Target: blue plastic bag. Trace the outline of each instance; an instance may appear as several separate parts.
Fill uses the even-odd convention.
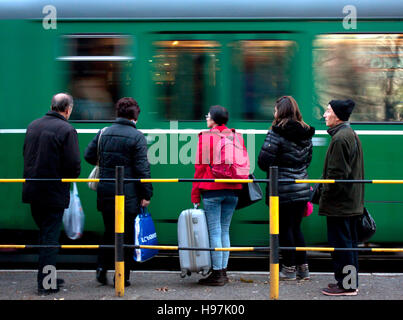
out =
[[[140,214],[136,215],[134,226],[134,241],[135,245],[158,245],[157,235],[153,221],[151,216],[147,209],[142,206]],[[159,253],[157,249],[139,249],[135,248],[133,259],[138,262],[143,262],[150,259]]]

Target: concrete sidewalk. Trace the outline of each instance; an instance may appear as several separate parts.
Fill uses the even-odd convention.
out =
[[[269,272],[229,272],[230,283],[222,287],[209,287],[198,285],[197,281],[203,276],[197,274],[183,279],[179,277],[180,272],[156,271],[131,271],[131,286],[125,288],[125,295],[121,298],[116,297],[114,289],[112,285],[113,271],[108,272],[108,285],[102,287],[95,279],[95,271],[58,270],[58,277],[63,278],[66,282],[64,287],[56,294],[45,296],[38,296],[36,292],[36,270],[0,270],[0,300],[151,300],[269,300],[270,286],[268,280]],[[364,273],[360,275],[359,295],[351,297],[328,297],[321,294],[321,289],[326,287],[328,283],[333,283],[334,279],[332,273],[311,273],[311,280],[305,281],[280,282],[279,300],[403,300],[403,274]]]

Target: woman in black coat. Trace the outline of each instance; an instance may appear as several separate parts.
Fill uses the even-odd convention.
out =
[[[290,96],[283,96],[276,101],[274,120],[272,126],[267,135],[258,158],[258,166],[267,173],[269,179],[269,167],[278,166],[278,179],[308,179],[307,170],[312,158],[312,140],[315,130],[304,122],[296,101]],[[310,185],[305,183],[279,183],[279,208],[280,246],[289,247],[305,247],[305,242],[300,227],[304,211],[310,198]],[[305,251],[298,252],[286,250],[281,253],[283,258],[280,279],[286,280],[309,279],[309,270]],[[269,206],[269,188],[267,184],[266,202]]]
[[[141,109],[133,98],[122,98],[116,103],[117,119],[113,125],[98,133],[90,143],[85,152],[85,160],[93,165],[97,164],[99,147],[99,160],[100,178],[115,178],[115,166],[124,166],[124,178],[150,178],[150,167],[147,157],[147,145],[145,137],[136,127],[137,120]],[[152,185],[148,183],[126,182],[124,186],[125,202],[125,230],[124,243],[131,244],[134,240],[134,219],[140,210],[140,206],[148,206],[153,192]],[[114,245],[115,225],[115,181],[100,181],[97,188],[97,207],[102,213],[105,229],[103,240],[103,244]],[[98,266],[96,276],[97,280],[103,284],[107,283],[106,273],[108,268],[113,268],[114,254],[113,250],[100,248],[98,258]],[[130,270],[133,265],[133,251],[125,249],[125,286],[129,286]],[[100,142],[98,148],[98,141],[101,134]]]

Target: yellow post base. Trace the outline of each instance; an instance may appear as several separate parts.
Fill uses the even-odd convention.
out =
[[[272,299],[277,300],[279,297],[279,264],[270,264],[270,299]]]
[[[116,296],[121,297],[125,296],[124,295],[124,262],[115,262],[115,290]]]

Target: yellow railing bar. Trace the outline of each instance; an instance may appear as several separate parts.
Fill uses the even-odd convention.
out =
[[[26,245],[0,245],[0,249],[25,249],[26,247]]]
[[[372,183],[375,184],[403,184],[403,180],[372,180]]]
[[[403,248],[397,248],[393,249],[389,248],[372,248],[372,251],[375,252],[403,252]]]

